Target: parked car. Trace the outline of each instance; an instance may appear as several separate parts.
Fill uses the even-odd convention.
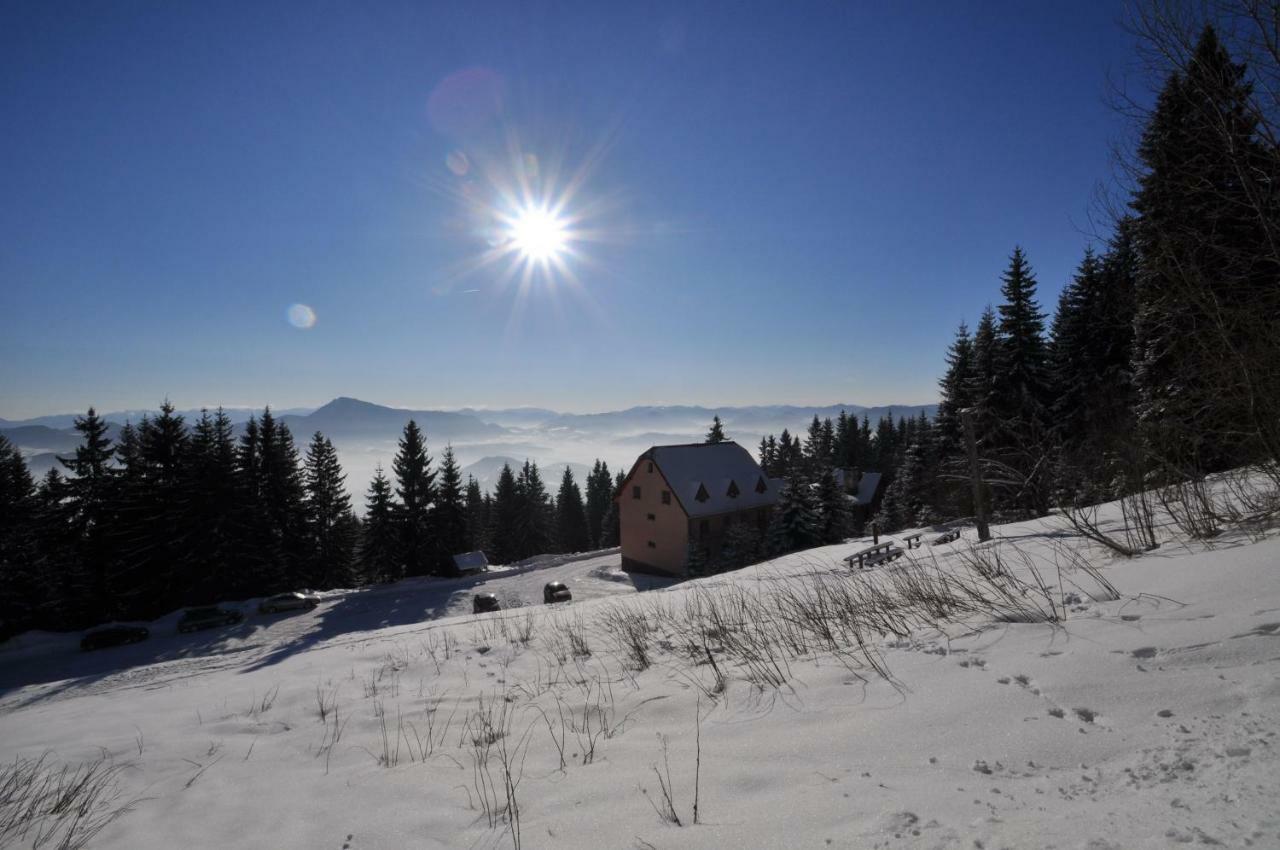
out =
[[[480,613],[500,611],[501,606],[497,598],[493,593],[487,592],[477,593],[473,598],[473,613]]]
[[[557,581],[553,581],[547,583],[544,587],[543,595],[545,604],[548,604],[571,601],[572,597],[571,592],[563,582]]]
[[[267,614],[285,611],[312,610],[316,608],[319,602],[317,597],[297,592],[286,592],[269,597],[261,602],[258,609],[260,613]]]
[[[91,651],[104,648],[135,643],[145,640],[149,637],[149,631],[146,627],[118,625],[105,627],[88,632],[82,638],[80,645],[81,651]]]
[[[178,627],[179,632],[184,633],[225,625],[232,625],[242,622],[244,618],[240,612],[212,606],[187,609],[179,620]]]

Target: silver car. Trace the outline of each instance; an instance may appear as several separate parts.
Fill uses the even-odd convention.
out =
[[[295,592],[287,592],[272,596],[264,600],[259,606],[259,612],[265,614],[287,611],[312,610],[317,607],[319,601],[317,597]]]

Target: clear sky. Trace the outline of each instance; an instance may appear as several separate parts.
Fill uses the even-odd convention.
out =
[[[534,405],[584,411],[663,403],[917,403],[934,401],[944,353],[957,325],[998,299],[999,276],[1015,243],[1028,251],[1047,312],[1090,239],[1089,206],[1125,124],[1106,104],[1107,75],[1123,77],[1133,60],[1117,3],[322,3],[11,3],[0,18],[0,418],[157,404],[310,406],[340,395],[411,407]],[[522,185],[534,200],[559,206],[570,240],[551,266],[522,281],[519,252],[488,257],[510,243],[511,187]]]

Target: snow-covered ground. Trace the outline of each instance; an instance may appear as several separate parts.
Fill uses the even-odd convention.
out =
[[[838,561],[866,541],[804,552],[732,574],[665,587],[635,586],[610,552],[574,561],[553,560],[482,577],[484,588],[525,607],[477,617],[468,612],[477,579],[413,582],[330,595],[314,613],[250,618],[239,627],[178,637],[168,617],[144,644],[80,655],[71,639],[28,634],[0,649],[0,758],[10,763],[47,753],[47,765],[93,763],[104,751],[116,772],[114,806],[137,801],[85,845],[105,848],[238,847],[293,848],[506,847],[762,847],[1123,848],[1213,844],[1280,848],[1280,536],[1224,534],[1209,548],[1165,530],[1162,548],[1134,560],[1118,559],[1053,518],[997,528],[999,546],[975,551],[971,539],[919,549],[889,566],[851,575]],[[943,622],[906,579],[956,576],[951,592],[985,586],[975,570],[996,562],[1024,580],[1002,583],[1012,597],[953,607]],[[540,604],[542,584],[554,578],[570,585],[575,602],[552,609]],[[876,634],[875,621],[911,625],[911,635]],[[806,626],[795,605],[807,599],[815,615]],[[1079,557],[1100,570],[1103,583],[1081,568]]]

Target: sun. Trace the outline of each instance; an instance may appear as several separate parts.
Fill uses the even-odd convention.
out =
[[[511,221],[509,234],[512,245],[524,258],[531,261],[546,262],[554,260],[566,251],[570,236],[566,222],[544,207],[528,206],[517,213]]]

